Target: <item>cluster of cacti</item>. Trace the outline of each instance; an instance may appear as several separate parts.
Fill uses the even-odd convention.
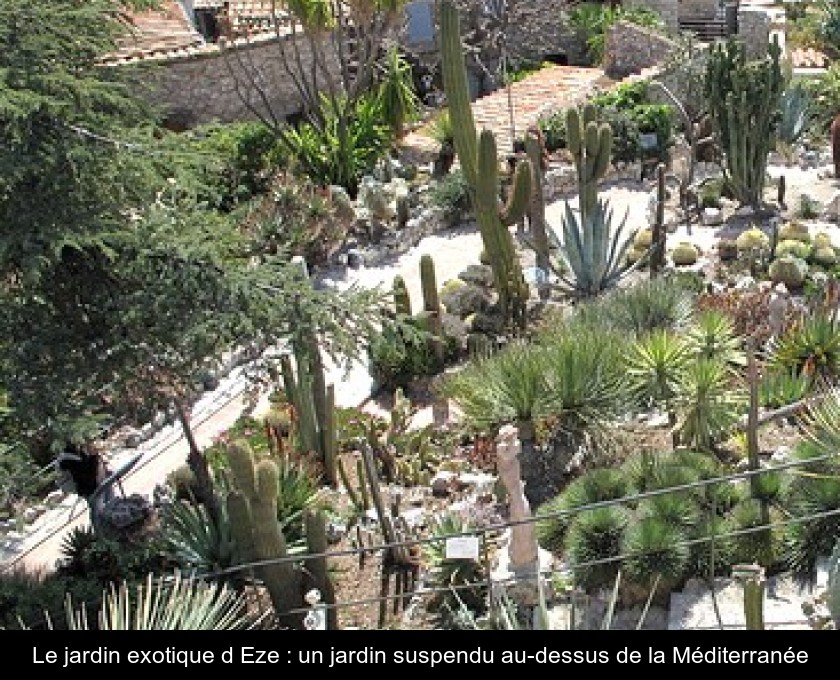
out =
[[[798,240],[786,239],[780,241],[777,246],[775,252],[775,257],[778,258],[790,255],[801,259],[806,260],[812,255],[812,245]]]
[[[683,241],[675,247],[671,254],[672,261],[678,266],[688,266],[696,264],[699,257],[699,252],[696,246],[689,242]]]
[[[718,44],[712,50],[707,63],[704,86],[704,93],[716,131],[724,151],[726,177],[737,200],[743,205],[758,207],[762,204],[766,176],[767,158],[773,144],[776,113],[784,86],[784,79],[780,63],[781,49],[775,36],[765,59],[748,62],[744,43],[731,38],[726,45]]]
[[[809,244],[812,240],[808,226],[795,220],[792,220],[784,224],[779,230],[778,236],[780,241],[794,240]]]
[[[566,123],[569,149],[576,167],[579,198],[579,218],[566,203],[562,231],[562,241],[553,230],[549,237],[558,250],[558,262],[551,263],[554,273],[569,289],[572,294],[583,297],[596,295],[616,285],[622,277],[642,264],[647,258],[640,258],[632,264],[628,264],[627,255],[636,233],[623,234],[627,216],[618,224],[613,224],[613,213],[607,201],[598,198],[597,181],[605,175],[609,166],[613,135],[610,125],[597,123],[595,106],[587,104],[581,108],[566,109]]]
[[[266,459],[256,462],[250,448],[243,443],[236,442],[227,446],[226,451],[232,476],[232,487],[227,496],[227,506],[233,537],[240,560],[244,562],[252,561],[283,560],[288,557],[286,543],[277,518],[278,468],[274,462]],[[282,623],[294,627],[300,627],[301,616],[289,613],[303,605],[300,572],[291,561],[277,561],[259,568],[260,576],[270,596],[276,612]]]
[[[499,163],[495,139],[491,131],[485,129],[478,135],[472,112],[458,12],[450,0],[445,0],[440,7],[440,29],[443,81],[458,159],[469,188],[484,247],[492,267],[501,311],[508,324],[521,329],[524,325],[529,289],[525,281],[513,239],[508,227],[520,221],[525,213],[531,193],[530,163],[518,163],[514,176],[511,194],[506,206],[501,206],[499,195]]]
[[[335,386],[326,384],[325,371],[317,338],[314,332],[303,324],[289,339],[295,361],[294,366],[289,355],[281,356],[281,374],[287,399],[295,410],[299,448],[303,453],[313,452],[317,455],[323,470],[325,482],[332,486],[336,486],[338,479],[336,466],[337,454],[337,430],[335,420]],[[309,276],[303,264],[304,275]]]

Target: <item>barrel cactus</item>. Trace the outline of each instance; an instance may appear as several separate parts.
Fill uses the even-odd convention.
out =
[[[804,260],[790,255],[786,255],[773,261],[770,265],[769,270],[770,277],[774,284],[780,283],[784,283],[789,290],[801,288],[805,280],[808,270],[808,265]]]
[[[814,264],[825,267],[832,267],[838,263],[838,257],[834,248],[830,246],[815,248],[811,256],[811,260]]]
[[[779,231],[779,237],[780,241],[791,240],[796,240],[807,244],[811,243],[811,236],[807,225],[806,225],[794,220],[784,224]]]
[[[833,243],[831,237],[828,233],[824,232],[820,232],[816,234],[813,240],[813,246],[815,250],[828,247],[833,249]]]
[[[782,257],[787,255],[791,255],[800,259],[807,260],[811,255],[812,249],[809,244],[800,240],[788,239],[784,239],[778,244],[775,253],[777,257]]]
[[[736,243],[739,253],[769,251],[770,245],[770,239],[768,235],[756,227],[752,227],[739,235],[736,240]]]
[[[699,252],[696,246],[689,242],[681,242],[671,253],[672,260],[676,266],[688,266],[696,264],[699,257]]]

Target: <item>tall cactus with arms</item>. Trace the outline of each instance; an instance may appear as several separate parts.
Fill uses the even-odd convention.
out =
[[[492,131],[484,130],[478,135],[472,113],[461,39],[458,12],[450,0],[441,2],[440,16],[443,81],[452,123],[455,147],[464,176],[469,186],[484,248],[490,260],[501,309],[507,321],[513,326],[523,327],[525,319],[525,308],[529,293],[521,268],[513,239],[507,227],[518,222],[525,214],[531,191],[530,163],[520,163],[516,168],[511,195],[506,206],[499,205],[499,167],[496,143]]]
[[[595,296],[617,284],[622,277],[640,265],[644,257],[628,269],[625,256],[635,234],[623,235],[626,217],[617,225],[613,226],[613,213],[607,201],[598,198],[597,181],[605,176],[609,166],[612,142],[612,130],[609,125],[597,123],[595,106],[588,104],[580,108],[567,109],[566,118],[569,149],[573,157],[577,172],[580,213],[578,218],[567,202],[563,220],[562,241],[552,229],[550,237],[559,254],[559,263],[552,263],[552,269],[571,294],[581,297]]]

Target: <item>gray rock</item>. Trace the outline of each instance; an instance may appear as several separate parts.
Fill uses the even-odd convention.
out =
[[[124,438],[123,445],[127,448],[133,449],[139,447],[143,440],[140,430],[133,428],[128,428]]]
[[[702,222],[704,226],[717,226],[723,224],[723,213],[721,209],[712,207],[707,207],[703,209]]]
[[[441,298],[441,302],[449,313],[462,318],[478,312],[483,312],[489,309],[492,304],[492,299],[489,293],[479,287],[471,285],[466,285],[453,290],[445,291]]]
[[[54,490],[45,496],[45,501],[49,507],[53,507],[61,503],[65,497],[65,495],[62,491],[58,490]]]
[[[458,274],[458,278],[468,284],[485,288],[492,288],[494,283],[492,267],[488,265],[476,264],[472,264]]]
[[[365,265],[365,260],[364,256],[360,250],[355,249],[351,249],[346,253],[347,261],[347,266],[351,268],[356,269],[361,267]]]
[[[450,496],[452,486],[456,478],[456,474],[448,471],[438,471],[435,475],[430,484],[432,495],[438,498]]]
[[[43,512],[43,510],[37,506],[32,506],[24,509],[22,513],[22,519],[26,524],[30,524],[36,520]]]

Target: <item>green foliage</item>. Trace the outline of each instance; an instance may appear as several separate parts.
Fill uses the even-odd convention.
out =
[[[630,523],[624,538],[623,550],[628,556],[622,568],[634,582],[650,587],[658,576],[660,588],[667,589],[680,582],[687,571],[689,556],[686,533],[666,519],[655,516],[649,516]]]
[[[161,518],[161,536],[176,563],[183,570],[200,574],[210,574],[230,567],[235,564],[235,553],[229,520],[223,503],[220,509],[218,526],[210,516],[204,506],[186,501],[176,501],[164,508]]]
[[[194,195],[196,203],[209,209],[229,212],[265,192],[268,188],[275,170],[284,163],[275,135],[267,126],[256,121],[203,126],[183,133],[161,133],[162,137],[154,143],[155,163],[160,166],[159,172],[174,179],[178,184]]]
[[[134,540],[109,538],[94,534],[92,529],[84,528],[75,528],[65,538],[61,546],[62,558],[56,573],[64,575],[96,582],[102,586],[111,582],[143,578],[149,572],[156,572],[166,569],[169,563],[160,538],[156,536],[139,538]]]
[[[429,343],[430,335],[419,318],[407,318],[392,322],[386,322],[379,333],[372,336],[369,346],[369,370],[375,384],[380,388],[390,392],[400,388],[406,388],[416,377],[434,375],[438,369],[434,354]]]
[[[433,519],[430,529],[431,536],[440,539],[423,545],[424,556],[428,563],[431,574],[431,579],[435,587],[449,589],[436,594],[430,605],[432,610],[439,609],[447,605],[451,608],[461,602],[472,611],[480,613],[486,608],[487,580],[488,576],[482,560],[446,558],[445,546],[447,537],[469,533],[471,527],[465,519],[455,512],[447,512]]]
[[[725,155],[725,174],[741,204],[757,207],[761,204],[766,175],[767,158],[777,126],[777,112],[784,84],[779,58],[781,50],[775,37],[765,58],[755,61],[748,61],[744,44],[731,38],[724,46],[721,42],[712,49],[707,65],[704,92],[715,130]]]
[[[539,507],[537,511],[537,517],[541,517],[535,525],[539,543],[543,548],[559,554],[562,550],[569,525],[573,522],[577,514],[574,509],[585,505],[622,498],[629,493],[628,483],[621,471],[610,469],[592,469],[573,481],[559,494]]]
[[[567,555],[574,573],[575,582],[588,590],[595,589],[609,585],[614,581],[621,566],[621,560],[610,560],[622,556],[626,530],[631,526],[630,518],[623,508],[616,506],[608,506],[579,513],[569,527],[567,539]]]
[[[563,223],[563,235],[562,240],[553,229],[549,229],[549,238],[557,249],[559,260],[552,265],[556,275],[572,294],[582,297],[595,296],[617,285],[623,276],[631,270],[626,266],[625,256],[632,243],[634,234],[622,235],[627,216],[619,223],[613,223],[613,211],[605,199],[599,199],[593,212],[587,217],[577,217],[567,202]]]
[[[564,111],[559,111],[539,120],[538,126],[542,133],[545,145],[547,151],[553,152],[566,147],[568,143],[566,129],[566,116]]]
[[[817,139],[824,140],[831,124],[840,109],[840,62],[835,61],[829,65],[826,71],[817,77],[803,81],[803,85],[811,95],[813,115],[812,124],[812,132]]]
[[[759,404],[766,408],[779,408],[796,402],[804,398],[811,390],[813,386],[813,381],[811,377],[797,370],[792,370],[781,368],[767,370],[762,376],[759,386]]]
[[[290,157],[295,159],[296,168],[317,184],[324,186],[335,185],[344,187],[352,197],[357,194],[361,177],[370,172],[387,150],[390,132],[383,116],[382,103],[378,98],[369,95],[354,102],[343,100],[334,105],[326,96],[321,101],[322,129],[307,121],[285,133]]]
[[[746,366],[746,356],[742,348],[742,340],[736,334],[734,324],[728,316],[719,310],[710,309],[701,311],[695,315],[694,320],[687,333],[688,342],[693,352],[700,357],[717,360],[725,364],[740,366]]]
[[[89,630],[95,628],[99,630],[234,630],[254,627],[259,619],[247,613],[247,597],[223,585],[182,577],[177,571],[171,579],[154,580],[153,575],[149,574],[144,584],[131,588],[124,582],[118,586],[113,585],[106,591],[95,623],[89,620],[86,607],[77,608],[71,597],[67,600],[67,621],[69,630]]]
[[[636,341],[632,347],[627,360],[627,376],[634,394],[641,404],[647,405],[651,402],[666,405],[677,395],[682,373],[686,368],[691,358],[690,349],[682,337],[666,330],[660,329],[652,332]]]
[[[596,65],[601,64],[603,60],[606,34],[609,28],[619,20],[628,22],[655,29],[662,29],[664,24],[660,15],[653,11],[642,7],[626,8],[622,7],[614,8],[599,4],[586,2],[574,6],[569,15],[570,25],[585,37],[588,50],[588,56],[591,64]]]
[[[430,205],[443,209],[446,214],[461,216],[471,211],[472,205],[469,186],[461,170],[455,169],[432,184],[428,196]]]
[[[726,532],[735,534],[727,538],[730,543],[733,564],[749,564],[756,563],[769,568],[776,566],[780,559],[782,548],[782,533],[778,528],[764,529],[765,523],[762,517],[761,502],[755,499],[748,499],[734,507],[725,524]],[[771,524],[780,521],[779,517],[773,512],[770,517]],[[769,542],[767,536],[768,530],[770,533]]]
[[[770,351],[770,366],[775,370],[794,372],[809,377],[830,377],[836,375],[840,366],[840,331],[835,320],[826,314],[817,314],[808,317],[790,328],[780,337],[773,340]]]
[[[400,52],[397,47],[393,46],[387,51],[382,68],[382,78],[379,84],[378,97],[383,119],[389,126],[394,138],[400,138],[404,133],[406,124],[414,121],[418,116],[420,109],[420,101],[414,89],[411,65]]]
[[[640,337],[654,330],[681,330],[692,316],[692,296],[676,275],[672,275],[643,280],[630,287],[617,289],[578,308],[577,314],[585,318],[596,319],[598,324],[628,333],[635,337]]]
[[[9,569],[0,572],[0,629],[11,630],[25,629],[34,630],[61,629],[66,627],[63,614],[67,597],[71,596],[76,602],[84,602],[95,608],[101,600],[103,584],[97,580],[85,579],[53,573],[46,573],[21,569]]]
[[[596,106],[602,119],[609,123],[613,130],[613,157],[618,162],[632,162],[640,159],[642,151],[639,140],[639,134],[655,134],[657,141],[652,153],[663,160],[667,150],[673,142],[673,126],[674,116],[672,108],[666,104],[662,104],[651,102],[648,95],[649,83],[645,79],[620,85],[592,98],[592,104]]]
[[[718,360],[699,358],[690,364],[680,377],[677,400],[677,408],[680,418],[680,441],[699,451],[711,451],[715,440],[724,434],[738,420],[745,404],[745,400],[742,388],[735,382],[731,370]]]

